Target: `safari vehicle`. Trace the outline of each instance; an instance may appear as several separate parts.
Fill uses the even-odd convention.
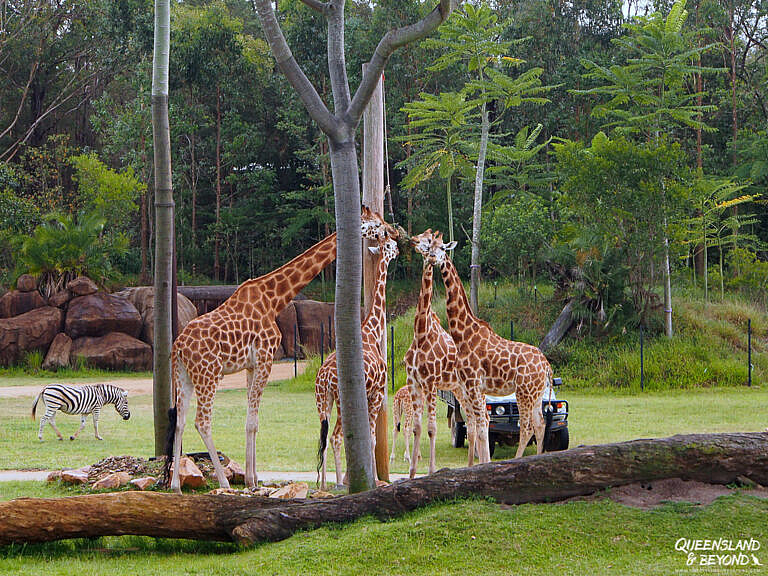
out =
[[[511,445],[517,444],[519,440],[519,414],[515,394],[504,396],[486,396],[486,408],[490,417],[489,428],[489,444],[490,454],[493,455],[497,443]],[[545,442],[545,451],[552,451],[566,450],[569,446],[568,415],[568,402],[564,400],[558,400],[553,388],[551,394],[551,400],[549,389],[544,394],[542,404],[543,414],[550,401],[553,412],[553,416],[549,434]],[[451,392],[441,390],[438,395],[447,405],[447,415],[451,432],[451,442],[454,447],[459,448],[464,446],[466,435],[466,425],[459,403]],[[563,384],[561,378],[553,378],[553,387]]]

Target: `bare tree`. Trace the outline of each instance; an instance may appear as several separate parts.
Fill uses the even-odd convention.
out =
[[[426,37],[445,21],[457,4],[457,0],[443,0],[428,14],[416,23],[388,31],[378,43],[355,94],[351,96],[345,61],[344,18],[345,0],[301,0],[304,4],[326,18],[328,27],[327,58],[335,111],[330,112],[294,58],[277,20],[271,0],[253,0],[267,40],[278,65],[299,96],[312,118],[329,139],[331,169],[336,203],[335,212],[338,237],[336,292],[336,337],[340,400],[343,420],[346,459],[350,493],[373,488],[374,481],[368,425],[363,367],[359,301],[361,289],[362,247],[360,228],[360,187],[355,142],[355,133],[363,112],[391,55],[397,48]]]

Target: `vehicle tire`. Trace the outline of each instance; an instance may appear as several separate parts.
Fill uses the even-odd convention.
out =
[[[560,451],[567,450],[569,445],[569,433],[568,428],[564,428],[551,434],[551,438],[546,447],[546,451]]]
[[[460,448],[464,447],[466,435],[466,428],[463,422],[458,422],[455,417],[455,412],[452,412],[450,417],[451,437],[451,443],[454,448]]]
[[[496,439],[494,435],[489,434],[488,438],[489,452],[489,456],[492,458],[494,454],[495,448],[497,443]]]

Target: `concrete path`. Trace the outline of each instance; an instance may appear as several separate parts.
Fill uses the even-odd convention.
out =
[[[126,389],[131,395],[152,394],[153,382],[151,378],[125,378],[123,379],[105,379],[102,383],[108,383]],[[43,388],[43,384],[28,386],[2,386],[2,380],[0,380],[0,398],[36,397]],[[269,381],[277,381],[293,378],[294,374],[294,366],[292,362],[281,362],[273,364],[269,379]],[[246,387],[246,371],[236,373],[224,376],[219,389],[237,389]],[[297,362],[297,374],[302,374],[306,367],[306,362]],[[62,383],[83,384],[83,381],[71,381],[65,380],[59,381],[53,380],[49,383]],[[98,382],[88,382],[94,384]]]

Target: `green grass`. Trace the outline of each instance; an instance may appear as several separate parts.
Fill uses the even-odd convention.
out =
[[[629,391],[609,394],[603,391],[579,391],[567,386],[559,391],[560,397],[570,401],[570,445],[606,443],[644,437],[658,437],[681,433],[729,431],[758,431],[768,425],[768,388],[756,387],[723,388],[637,393]],[[94,439],[90,422],[77,441],[57,441],[50,427],[46,427],[42,444],[37,439],[37,423],[30,418],[31,397],[3,399],[4,410],[0,413],[0,469],[77,467],[93,463],[106,456],[129,454],[148,458],[153,452],[152,408],[150,395],[140,395],[129,398],[132,415],[130,421],[123,421],[110,406],[100,418],[100,431],[105,441]],[[315,470],[319,425],[314,398],[314,373],[319,363],[316,359],[301,378],[268,385],[263,396],[260,411],[260,428],[257,440],[257,470],[308,471]],[[243,456],[246,402],[244,390],[223,390],[216,395],[213,423],[214,438],[217,448],[242,463]],[[450,447],[445,405],[438,401],[437,466],[458,467],[466,464],[466,451]],[[184,437],[184,449],[189,452],[206,450],[193,424],[195,408],[192,404]],[[66,437],[80,425],[78,417],[59,414],[57,424]],[[405,473],[408,467],[402,459],[402,433],[398,439],[397,456],[391,471]],[[427,432],[422,435],[420,470],[426,471],[428,450]],[[512,458],[514,447],[499,447],[496,458]]]
[[[721,498],[707,508],[686,504],[667,504],[651,511],[633,509],[608,501],[526,505],[504,508],[484,500],[457,501],[428,507],[384,523],[368,517],[344,527],[326,527],[296,535],[284,541],[242,549],[234,545],[163,540],[141,537],[109,537],[92,540],[75,540],[43,545],[12,546],[0,550],[2,574],[87,575],[107,574],[126,575],[220,574],[225,575],[361,574],[372,573],[385,575],[482,574],[582,574],[661,575],[687,573],[684,554],[673,549],[677,538],[755,538],[764,543],[768,537],[768,502],[742,493]],[[756,553],[764,565],[768,560],[765,551]],[[738,569],[738,573],[759,574],[756,570]]]
[[[77,369],[69,368],[64,368],[57,371],[33,370],[28,366],[14,366],[10,367],[0,367],[0,386],[15,386],[38,385],[42,387],[53,382],[70,381],[75,381],[83,383],[97,382],[109,380],[130,378],[137,379],[152,378],[151,372],[119,372],[87,367]]]

